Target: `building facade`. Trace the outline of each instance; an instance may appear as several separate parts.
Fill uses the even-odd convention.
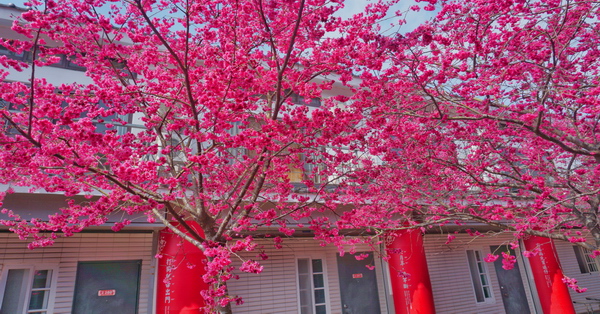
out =
[[[336,247],[324,246],[299,230],[294,238],[286,239],[278,250],[268,238],[257,240],[259,245],[256,251],[240,253],[240,258],[233,261],[238,268],[245,259],[262,259],[257,255],[263,251],[268,258],[260,261],[265,270],[260,274],[240,274],[239,280],[230,280],[229,293],[244,297],[244,304],[232,306],[234,313],[497,313],[580,313],[598,305],[585,297],[600,298],[600,268],[596,260],[589,258],[589,253],[565,242],[551,244],[537,239],[521,241],[518,247],[507,247],[513,239],[508,233],[475,237],[460,232],[449,244],[447,235],[440,233],[401,232],[378,247],[364,245],[354,248],[360,260],[349,254],[341,255]],[[53,246],[28,250],[26,241],[21,240],[6,227],[0,227],[0,314],[61,313],[198,313],[203,300],[194,288],[201,287],[201,254],[188,247],[186,252],[180,251],[177,238],[168,236],[162,225],[145,223],[145,217],[133,218],[129,226],[115,234],[109,224],[122,218],[114,216],[103,226],[65,238],[59,238]],[[48,193],[30,193],[25,190],[18,190],[6,198],[3,206],[28,217],[44,217],[65,205],[64,196]],[[39,68],[37,75],[57,84],[89,81],[80,68],[65,61],[56,66]],[[0,33],[4,39],[14,35],[10,30],[13,18],[22,11],[11,6],[0,6]],[[516,257],[515,266],[509,270],[503,269],[502,258],[489,263],[483,260],[490,253],[499,254],[506,249]],[[582,294],[566,289],[562,274],[575,279],[588,290]],[[529,259],[523,258],[521,253],[525,246],[540,247],[542,253]],[[25,72],[14,72],[6,80],[26,82],[29,78]],[[389,261],[383,261],[381,252],[387,248],[396,251]],[[181,256],[191,259],[193,268]],[[7,50],[0,50],[1,54],[12,54]],[[10,55],[15,59],[27,56]],[[1,192],[8,187],[0,186]]]
[[[461,232],[449,245],[445,234],[424,234],[422,241],[426,264],[422,264],[417,251],[407,252],[403,264],[391,265],[380,258],[379,252],[366,245],[356,247],[356,255],[364,254],[364,259],[358,260],[351,254],[340,255],[336,247],[319,245],[314,239],[301,237],[284,240],[282,248],[276,250],[271,239],[259,239],[257,251],[240,253],[242,259],[259,259],[258,254],[264,252],[268,258],[260,262],[265,267],[261,274],[240,273],[240,278],[229,282],[229,294],[243,296],[244,304],[232,306],[235,313],[412,313],[416,305],[426,313],[574,313],[584,313],[591,308],[597,310],[598,303],[585,298],[597,298],[600,293],[600,269],[596,260],[584,258],[578,248],[566,242],[556,242],[552,258],[558,258],[563,273],[588,289],[583,293],[577,293],[559,281],[568,295],[566,301],[556,287],[548,294],[535,278],[536,267],[530,259],[521,257],[521,247],[513,250],[517,259],[514,269],[503,270],[501,258],[491,264],[482,260],[489,253],[497,253],[513,239],[510,235],[485,236],[476,238]],[[53,246],[28,250],[25,242],[6,230],[0,231],[0,301],[2,313],[156,313],[202,313],[196,309],[203,303],[199,293],[189,290],[201,283],[202,267],[190,267],[175,256],[191,258],[196,253],[188,247],[175,253],[166,251],[161,240],[160,226],[134,226],[116,233],[106,228],[78,234],[72,237],[59,239]],[[404,285],[413,277],[427,275],[431,284],[430,289],[420,283],[409,282],[414,288],[398,289],[396,284]],[[183,312],[176,309],[180,303],[191,304]],[[420,273],[403,272],[410,267],[420,268]],[[241,259],[234,259],[234,266],[241,266]],[[177,285],[185,285],[186,290],[177,290]],[[192,262],[201,264],[201,258],[195,258]],[[410,301],[397,303],[399,298]]]

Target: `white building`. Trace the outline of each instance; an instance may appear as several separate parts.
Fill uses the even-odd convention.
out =
[[[358,248],[359,253],[366,253],[366,258],[359,261],[350,255],[340,256],[336,248],[323,246],[299,229],[296,238],[285,240],[282,249],[275,249],[270,239],[257,240],[269,258],[261,262],[265,269],[260,275],[242,274],[240,279],[231,281],[229,287],[230,294],[244,296],[245,304],[232,307],[235,313],[402,313],[418,308],[425,313],[436,311],[440,313],[544,313],[552,309],[562,313],[570,313],[573,300],[576,312],[583,312],[600,303],[585,298],[600,298],[600,269],[596,260],[589,259],[586,253],[568,243],[555,243],[555,249],[549,246],[542,251],[547,255],[532,260],[520,258],[520,248],[516,248],[517,268],[504,270],[500,259],[493,263],[485,263],[482,259],[489,253],[498,252],[513,239],[506,234],[474,238],[462,232],[449,245],[445,234],[427,233],[421,238],[420,232],[407,232],[389,246],[403,249],[389,264],[381,260],[379,253],[366,245]],[[162,279],[166,276],[177,275],[185,266],[168,263],[168,256],[158,261],[155,256],[160,250],[162,225],[146,223],[143,217],[115,234],[108,225],[57,240],[53,246],[28,251],[26,241],[21,241],[5,227],[0,227],[0,314],[45,313],[175,313],[174,308],[169,312],[163,307],[179,297]],[[65,204],[65,197],[55,194],[33,193],[18,190],[5,199],[4,206],[28,217],[45,217]],[[38,74],[56,84],[89,81],[81,70],[65,61],[58,66],[40,68]],[[564,274],[579,281],[581,286],[589,289],[579,295],[570,289],[570,300],[564,299],[564,286],[550,265],[556,259],[560,260]],[[0,33],[5,39],[15,35],[10,29],[14,15],[19,15],[22,9],[0,4]],[[23,71],[8,75],[7,80],[28,82],[29,77]],[[255,259],[258,252],[244,252],[241,257]],[[5,50],[0,48],[0,53],[22,58]],[[194,280],[199,280],[200,267],[196,269]]]

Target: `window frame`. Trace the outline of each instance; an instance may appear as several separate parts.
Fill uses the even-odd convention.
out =
[[[487,264],[482,257],[484,257],[483,250],[479,249],[465,249],[466,262],[471,280],[470,280],[473,293],[476,304],[486,304],[495,303],[495,299],[494,295],[493,286],[491,280],[490,271]],[[480,290],[481,295],[483,298],[482,302],[478,300],[478,293],[477,289],[481,289]],[[477,267],[478,273],[476,274],[472,274],[473,266]],[[481,277],[483,275],[487,281],[487,285],[483,284]],[[485,288],[488,287],[489,297],[485,297]],[[473,252],[473,259],[472,261],[468,251]],[[482,272],[479,271],[478,265],[481,265]],[[478,261],[476,254],[480,255]]]
[[[6,56],[11,59],[24,62],[31,62],[32,60],[32,55],[30,51],[24,51],[20,54],[16,54],[15,52],[10,50],[7,46],[1,45],[0,46],[0,55],[2,55]],[[8,41],[12,41],[14,40],[10,40]]]
[[[600,265],[599,261],[595,258],[589,257],[592,253],[591,251],[585,248],[575,245],[573,247],[579,269],[581,274],[595,274],[600,272]],[[594,267],[590,267],[591,264]]]
[[[306,97],[299,95],[298,93],[292,92],[289,97],[293,104],[297,105],[301,105],[309,107],[317,108],[321,107],[322,103],[322,98],[320,97],[311,98],[310,101],[306,102]]]
[[[230,147],[226,149],[226,157],[229,161],[230,166],[231,165],[243,162],[244,160],[244,156],[249,156],[249,150],[245,147]],[[233,138],[239,136],[247,126],[240,121],[235,121],[229,123],[232,127],[225,131]]]
[[[313,260],[321,260],[322,271],[317,273],[323,275],[323,288],[325,296],[325,303],[326,313],[328,314],[332,313],[331,310],[331,305],[329,293],[327,260],[324,256],[316,255],[301,255],[295,257],[296,290],[297,304],[298,314],[302,313],[302,308],[300,292],[299,268],[298,261],[301,260],[308,260],[310,269],[311,297],[312,308],[311,313],[316,314],[315,310],[316,306],[315,301],[315,294],[314,277],[315,273],[313,270]]]
[[[303,180],[310,181],[315,185],[320,186],[328,184],[327,177],[323,173],[326,166],[323,162],[324,158],[323,154],[326,153],[326,147],[320,146],[315,149],[319,152],[314,156],[309,156],[308,157],[306,153],[302,153],[301,158],[303,167],[302,169],[302,176]],[[308,161],[309,157],[311,160],[310,164]]]
[[[54,306],[58,280],[58,272],[59,268],[58,265],[52,264],[0,264],[0,305],[1,307],[4,300],[9,270],[24,269],[29,271],[26,281],[24,291],[28,292],[23,301],[23,312],[18,314],[41,313],[50,314],[54,312]],[[48,301],[46,309],[30,310],[29,305],[31,299],[31,295],[33,291],[33,285],[34,275],[36,271],[40,271],[42,270],[47,270],[51,271],[50,286],[49,288],[36,288],[36,290],[44,290],[48,291]]]

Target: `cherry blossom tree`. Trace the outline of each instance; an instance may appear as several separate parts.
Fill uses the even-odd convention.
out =
[[[517,238],[529,234],[570,241],[594,250],[600,246],[600,227],[598,223],[600,158],[598,93],[600,4],[589,1],[428,1],[412,10],[440,10],[435,19],[410,33],[382,36],[379,24],[393,3],[375,2],[363,13],[346,20],[335,16],[343,1],[308,0],[200,1],[34,1],[12,28],[28,40],[3,40],[0,44],[16,54],[26,53],[28,60],[0,56],[3,80],[10,71],[26,71],[30,82],[1,82],[3,105],[0,111],[0,183],[90,198],[86,203],[73,202],[50,218],[27,220],[4,209],[4,224],[35,247],[53,244],[53,240],[107,222],[107,216],[117,211],[147,215],[149,221],[159,220],[175,233],[200,248],[208,258],[205,279],[213,288],[204,294],[213,310],[228,312],[235,297],[227,294],[226,283],[232,276],[231,260],[237,251],[255,249],[250,233],[264,227],[275,228],[280,235],[293,236],[294,228],[306,223],[318,240],[339,245],[363,240],[343,236],[347,229],[376,238],[389,230],[468,223],[474,235],[482,225],[514,233]],[[57,85],[39,76],[37,70],[65,59],[85,69],[89,82]],[[260,273],[259,262],[244,261],[241,271]],[[131,222],[126,219],[114,225],[115,232]],[[583,242],[588,231],[596,243]]]
[[[440,10],[434,21],[422,25],[412,33],[380,39],[391,57],[389,66],[378,76],[368,80],[372,87],[353,103],[355,108],[369,114],[370,136],[367,161],[355,174],[359,188],[348,185],[345,201],[361,205],[344,216],[347,225],[374,225],[381,229],[438,226],[448,224],[469,224],[473,233],[485,226],[515,234],[517,239],[526,235],[534,235],[569,241],[600,253],[600,229],[598,213],[600,202],[600,131],[599,80],[600,4],[592,1],[444,1],[438,4]],[[586,233],[595,241],[584,242]],[[378,155],[381,162],[373,162]]]
[[[213,288],[203,294],[213,311],[231,312],[230,303],[238,298],[227,293],[226,283],[232,276],[231,258],[237,251],[255,249],[250,232],[262,227],[276,226],[276,232],[290,236],[295,232],[287,224],[338,207],[330,181],[336,179],[336,171],[353,156],[334,147],[353,148],[364,132],[362,113],[343,109],[340,105],[348,96],[328,98],[324,95],[349,94],[360,89],[359,76],[383,67],[378,21],[384,17],[390,4],[373,2],[365,12],[346,20],[334,15],[344,1],[306,0],[200,1],[182,0],[162,1],[140,0],[126,1],[30,1],[34,9],[24,12],[12,27],[27,40],[3,39],[0,44],[16,55],[27,55],[19,60],[6,55],[0,57],[2,79],[12,71],[28,72],[29,82],[4,81],[0,86],[3,104],[0,108],[0,183],[60,194],[67,196],[86,195],[88,202],[71,201],[55,215],[27,220],[4,208],[2,212],[10,217],[1,222],[24,239],[28,239],[32,248],[49,245],[58,237],[69,236],[91,226],[103,225],[111,213],[146,214],[149,222],[160,221],[178,235],[202,249],[208,260],[204,278]],[[68,62],[83,69],[90,82],[57,85],[39,75],[39,69],[59,62]],[[241,271],[258,273],[263,269],[258,262],[244,261]],[[132,222],[126,218],[112,226],[115,232]]]

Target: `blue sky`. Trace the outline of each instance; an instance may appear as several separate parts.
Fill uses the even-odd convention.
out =
[[[418,12],[410,11],[409,7],[416,5],[423,7],[429,3],[418,3],[414,0],[402,0],[390,10],[392,13],[398,11],[403,12],[407,23],[400,28],[396,27],[389,30],[394,32],[399,30],[402,33],[410,31],[417,27],[419,25],[435,16],[435,12],[429,12],[422,10]],[[344,9],[340,13],[341,16],[350,16],[354,14],[362,12],[367,4],[373,2],[368,0],[346,0]],[[397,23],[397,18],[393,18],[383,23],[382,27],[382,31],[390,28],[389,23]]]
[[[394,32],[399,31],[402,33],[408,32],[425,21],[433,17],[435,13],[421,10],[420,12],[409,11],[409,7],[417,4],[416,0],[402,0],[400,3],[394,6],[391,11],[392,12],[400,11],[401,12],[409,12],[406,16],[407,23],[399,28],[396,26],[390,29],[390,23],[396,23],[398,19],[394,18],[390,19],[382,24],[382,31],[389,30],[388,32]],[[368,0],[346,0],[345,8],[339,12],[339,15],[348,17],[354,14],[362,12],[367,4],[373,1]],[[24,8],[24,4],[27,0],[8,0],[1,3],[7,4],[11,3]],[[422,2],[418,4],[422,7],[427,4]]]

